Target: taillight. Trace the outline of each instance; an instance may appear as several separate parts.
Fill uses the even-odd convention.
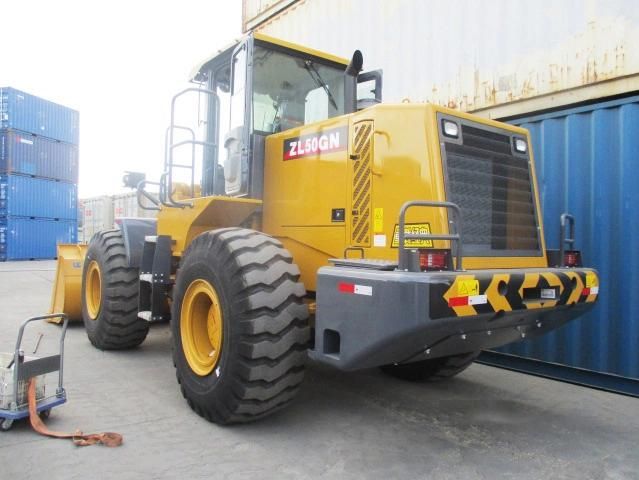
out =
[[[419,250],[420,267],[422,271],[432,271],[447,270],[451,268],[450,261],[450,250],[432,250]]]
[[[564,252],[563,263],[565,267],[581,267],[581,256],[580,251],[573,250],[569,250]]]

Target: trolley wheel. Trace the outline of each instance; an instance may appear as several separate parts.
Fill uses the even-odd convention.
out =
[[[275,412],[288,404],[298,392],[304,375],[306,352],[309,340],[308,309],[304,303],[305,289],[299,279],[300,273],[290,254],[277,239],[249,229],[230,228],[203,233],[193,240],[184,254],[177,275],[171,323],[173,336],[173,358],[182,393],[193,410],[208,420],[220,424],[248,422]]]
[[[0,423],[0,431],[4,431],[3,432],[7,431],[11,429],[14,421],[13,419],[8,419],[4,418]]]
[[[82,279],[82,312],[88,338],[95,347],[102,350],[129,349],[140,345],[147,336],[149,325],[145,320],[138,318],[139,269],[128,266],[126,251],[123,236],[119,229],[98,231],[91,239],[84,264]]]
[[[39,415],[41,419],[45,420],[49,418],[51,411],[51,409],[46,409],[39,412]]]

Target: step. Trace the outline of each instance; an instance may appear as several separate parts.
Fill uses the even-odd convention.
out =
[[[147,273],[140,274],[139,279],[139,280],[144,282],[153,283],[153,274]]]

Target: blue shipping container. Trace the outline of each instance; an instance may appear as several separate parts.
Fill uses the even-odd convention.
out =
[[[9,87],[0,88],[0,128],[9,128],[39,135],[77,145],[79,141],[79,115],[77,111]]]
[[[0,261],[34,259],[55,258],[57,254],[55,246],[59,243],[75,243],[77,239],[77,225],[75,221],[71,220],[33,219],[21,217],[0,217]]]
[[[0,175],[0,216],[13,216],[36,217],[77,220],[77,186],[70,183],[18,175]]]
[[[78,179],[78,146],[18,131],[0,130],[0,173],[11,173],[43,177],[77,183]]]
[[[596,268],[601,276],[600,297],[593,311],[560,329],[540,338],[503,347],[500,352],[626,378],[593,375],[593,383],[598,386],[599,381],[633,386],[632,392],[636,391],[639,377],[639,246],[639,143],[639,96],[616,100],[519,119],[511,122],[530,130],[540,188],[546,240],[548,248],[559,248],[559,217],[562,212],[571,212],[576,218],[576,247],[582,251],[584,264]],[[628,387],[618,387],[625,392]]]

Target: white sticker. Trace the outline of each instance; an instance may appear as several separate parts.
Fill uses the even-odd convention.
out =
[[[541,298],[544,299],[555,299],[556,297],[556,293],[555,289],[543,289],[542,287],[541,292]]]
[[[373,243],[374,247],[386,247],[386,235],[384,234],[375,234],[374,236]]]
[[[476,295],[472,296],[468,296],[468,305],[472,305],[487,304],[488,302],[487,295]]]
[[[24,138],[20,138],[20,143],[31,145],[32,145],[35,143],[31,140],[29,140]]]
[[[373,291],[372,286],[356,285],[354,287],[354,293],[357,294],[361,295],[372,296]]]
[[[594,295],[598,294],[599,289],[598,286],[593,286],[595,287],[590,287],[590,295]]]

